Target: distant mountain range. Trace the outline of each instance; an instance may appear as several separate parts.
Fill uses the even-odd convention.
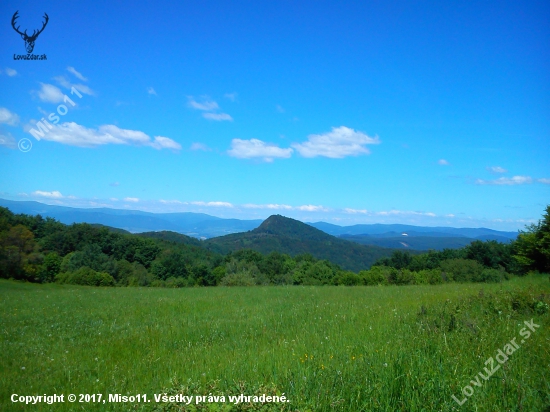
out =
[[[509,242],[517,237],[518,232],[506,232],[483,228],[424,227],[398,224],[362,224],[344,227],[323,222],[311,223],[311,225],[332,235],[361,244],[378,246],[396,249],[425,250],[442,250],[446,248],[461,248],[476,240],[494,240],[504,243]]]
[[[350,235],[376,235],[381,237],[406,236],[455,237],[479,238],[481,240],[486,240],[480,238],[495,236],[510,239],[516,239],[518,232],[510,232],[498,231],[486,228],[464,228],[442,227],[426,227],[398,224],[359,224],[351,226],[340,226],[323,222],[319,222],[309,224],[333,236]]]
[[[52,217],[65,224],[80,223],[95,223],[125,230],[132,233],[136,233],[156,231],[170,231],[180,233],[198,238],[207,238],[255,229],[263,222],[259,219],[255,220],[223,219],[205,214],[188,212],[178,213],[153,213],[136,210],[131,210],[104,208],[74,208],[62,206],[48,205],[33,201],[13,201],[0,199],[0,206],[7,207],[14,213],[22,213],[34,215],[40,214],[44,217]]]
[[[49,205],[33,201],[15,201],[0,199],[0,206],[7,207],[14,213],[39,214],[45,217],[52,217],[66,224],[81,223],[99,224],[125,230],[132,233],[155,232],[165,232],[165,234],[144,233],[143,235],[152,237],[171,236],[168,232],[174,232],[197,238],[207,239],[237,233],[252,231],[262,225],[262,220],[225,219],[205,214],[188,212],[178,213],[153,213],[134,210],[103,208],[88,209]],[[385,248],[419,250],[454,248],[462,247],[475,240],[496,240],[500,242],[508,242],[517,237],[517,232],[506,232],[483,228],[426,227],[396,224],[361,224],[350,226],[340,226],[324,222],[306,224],[327,234],[346,240],[365,245],[371,245]],[[301,228],[300,233],[304,234],[308,233]]]

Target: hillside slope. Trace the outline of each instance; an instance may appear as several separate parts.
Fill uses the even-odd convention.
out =
[[[393,250],[376,246],[367,246],[334,237],[300,221],[278,215],[272,215],[257,228],[249,232],[233,234],[209,239],[204,242],[205,246],[211,250],[224,254],[246,248],[265,253],[276,251],[294,256],[299,254],[308,253],[319,259],[326,259],[339,265],[346,270],[358,271],[369,268],[378,258],[390,256]]]

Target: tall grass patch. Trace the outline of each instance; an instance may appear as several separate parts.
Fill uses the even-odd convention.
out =
[[[550,403],[548,310],[550,283],[545,275],[516,278],[500,284],[453,284],[408,286],[338,287],[254,287],[167,289],[143,288],[102,288],[52,284],[38,285],[0,281],[1,338],[0,343],[0,410],[60,411],[77,409],[105,411],[131,410],[194,410],[177,404],[63,404],[26,406],[9,402],[11,394],[94,393],[147,394],[150,400],[155,393],[182,393],[194,395],[284,394],[291,402],[283,404],[249,405],[212,404],[202,406],[203,410],[244,410],[248,408],[296,411],[452,411],[460,408],[451,396],[462,398],[461,391],[484,366],[485,360],[518,334],[524,321],[532,319],[540,326],[487,383],[477,389],[460,410],[540,410]]]

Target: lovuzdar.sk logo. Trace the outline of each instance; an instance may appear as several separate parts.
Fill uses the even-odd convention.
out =
[[[32,54],[35,46],[35,41],[45,28],[49,20],[49,16],[45,12],[43,17],[45,20],[41,29],[33,30],[32,36],[27,34],[27,29],[23,32],[20,31],[20,26],[16,26],[16,21],[18,17],[18,11],[16,11],[13,16],[11,22],[13,28],[21,37],[24,40],[27,53],[27,55],[18,55],[14,54],[14,60],[47,60],[47,56],[45,54],[39,55]]]

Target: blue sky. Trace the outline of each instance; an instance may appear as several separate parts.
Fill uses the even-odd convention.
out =
[[[95,2],[4,1],[0,6],[0,197],[80,207],[116,207],[161,212],[189,211],[242,219],[261,218],[277,213],[307,221],[323,221],[343,225],[362,223],[403,223],[429,226],[482,227],[513,231],[539,219],[550,198],[550,2],[450,2],[298,1]],[[19,10],[16,26],[31,33],[42,26],[44,11],[50,20],[35,42],[34,55],[47,54],[47,61],[14,60],[14,55],[26,55],[24,42],[11,26],[12,15]],[[38,140],[29,131],[51,114],[58,122]]]

